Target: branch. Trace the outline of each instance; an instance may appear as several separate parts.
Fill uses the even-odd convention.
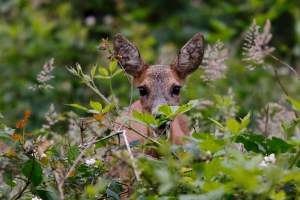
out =
[[[269,104],[268,104],[266,112],[266,119],[265,126],[264,137],[267,138],[267,130],[268,126],[269,114]]]
[[[276,77],[277,80],[284,92],[287,96],[289,96],[283,85],[280,80],[278,75],[277,71],[273,65],[272,67],[275,73]],[[299,119],[299,116],[295,110],[294,113],[297,119],[298,117]]]
[[[33,158],[32,163],[33,161],[30,173],[25,185],[25,186],[21,191],[16,198],[17,199],[21,198],[21,197],[23,193],[30,184],[32,182],[30,180],[33,172],[34,166],[34,164],[35,158],[33,154]]]
[[[60,193],[60,196],[62,200],[64,199],[64,194],[62,188],[65,182],[70,175],[75,169],[75,168],[78,164],[81,159],[86,152],[94,143],[89,143],[91,144],[87,144],[87,145],[84,149],[76,159],[71,167],[65,176],[58,185],[58,189]]]
[[[299,81],[300,79],[300,78],[297,72],[290,66],[284,62],[280,60],[271,54],[269,53],[266,54],[268,55],[274,59],[275,60],[279,62],[291,70],[296,76]]]
[[[142,181],[141,180],[139,175],[137,171],[137,167],[135,162],[134,159],[129,143],[126,135],[126,130],[121,131],[123,132],[123,134],[126,146],[128,151],[130,155],[131,161],[132,159],[132,164],[135,175],[138,182]]]

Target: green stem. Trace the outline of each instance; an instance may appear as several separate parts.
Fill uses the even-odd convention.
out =
[[[289,166],[288,169],[291,169],[296,163],[299,159],[300,155],[300,146],[298,150],[298,151],[295,157]]]

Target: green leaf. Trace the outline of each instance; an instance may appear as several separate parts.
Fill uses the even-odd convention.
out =
[[[248,114],[242,119],[241,120],[240,127],[240,131],[246,127],[250,122],[251,113],[249,111]]]
[[[107,139],[105,140],[100,141],[95,144],[94,150],[104,147],[107,145],[109,140]]]
[[[107,188],[106,191],[107,195],[114,197],[116,200],[121,200],[119,196],[117,195],[119,194],[117,194],[113,191]]]
[[[194,132],[193,134],[192,132],[192,137],[196,138],[194,139],[202,140],[206,140],[210,139],[214,140],[215,138],[215,136],[209,133],[198,133]]]
[[[17,186],[17,183],[13,181],[9,180],[6,180],[5,183],[9,186],[13,188],[13,187]]]
[[[244,144],[244,148],[248,151],[252,151],[256,153],[265,153],[264,149],[260,148],[260,146],[266,148],[268,147],[264,144],[265,137],[259,134],[255,134],[247,133],[248,134],[244,134],[238,135],[235,141],[237,143],[242,143]]]
[[[230,96],[227,96],[225,99],[224,103],[224,107],[227,108],[228,108],[231,103],[231,99]]]
[[[218,94],[214,94],[214,96],[217,102],[217,104],[222,105],[223,105],[223,100],[222,96]]]
[[[88,111],[88,109],[78,104],[64,104],[66,105],[77,108],[83,110]]]
[[[68,159],[68,161],[71,165],[72,162],[70,161],[73,161],[79,156],[80,152],[78,146],[78,144],[76,143],[67,151],[66,155]]]
[[[113,77],[122,72],[123,72],[123,69],[118,69],[117,72],[116,70],[112,76]]]
[[[91,99],[90,101],[90,106],[94,109],[98,111],[101,111],[102,110],[102,106],[101,103],[92,101]]]
[[[203,140],[203,141],[199,143],[199,146],[205,151],[209,151],[207,150],[211,151],[212,155],[213,154],[218,151],[222,149],[223,147],[216,142],[215,139],[206,139],[208,140]]]
[[[133,116],[137,119],[141,121],[150,126],[150,124],[154,123],[155,121],[155,116],[149,114],[143,113],[138,113],[137,111],[133,110]]]
[[[272,139],[267,139],[266,144],[267,142],[268,147],[267,150],[268,154],[270,154],[275,153],[275,154],[279,153],[283,153],[290,152],[295,153],[296,151],[291,144],[289,144],[283,140],[279,138],[275,137],[270,138]]]
[[[94,78],[107,79],[107,77],[105,76],[98,75],[94,76]]]
[[[102,113],[107,113],[108,112],[115,107],[115,103],[112,103],[108,105],[102,110]]]
[[[42,181],[43,177],[42,168],[39,163],[34,160],[30,160],[26,162],[23,167],[22,170],[23,175],[29,179],[34,186],[38,186]]]
[[[227,128],[234,134],[237,135],[239,132],[239,126],[240,126],[239,122],[233,119],[229,119],[226,123]]]
[[[114,59],[114,60],[110,62],[109,67],[110,72],[113,72],[115,69],[117,65],[117,59]]]
[[[149,125],[138,119],[132,117],[126,116],[125,115],[120,117],[122,121],[123,120],[124,122],[133,121],[131,122],[136,122],[142,124],[146,126],[150,126]]]
[[[297,101],[289,97],[285,98],[291,103],[298,112],[300,112],[300,102]]]
[[[217,121],[213,119],[208,117],[208,118],[218,126],[221,131],[226,132],[226,128],[221,124]]]
[[[93,66],[91,72],[91,76],[93,80],[95,75],[95,74],[97,67],[98,66]]]
[[[172,111],[171,107],[167,105],[164,105],[160,107],[159,106],[158,111],[167,116],[168,116],[172,115]]]
[[[176,116],[180,114],[182,114],[190,110],[200,104],[201,100],[192,100],[190,101],[186,104],[184,104],[178,108],[174,114]],[[172,105],[171,107],[173,107]]]
[[[49,185],[46,189],[48,190],[41,190],[43,189],[36,190],[36,192],[41,199],[54,200],[61,200],[60,196],[59,195],[58,191],[55,190],[57,189],[52,188],[50,189]]]
[[[107,77],[109,74],[106,68],[99,67],[98,71],[103,75]]]

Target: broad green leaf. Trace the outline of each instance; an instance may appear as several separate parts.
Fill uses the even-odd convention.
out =
[[[102,113],[106,113],[110,111],[110,110],[114,108],[115,104],[116,103],[112,103],[108,105],[102,110]]]
[[[279,138],[275,137],[270,138],[272,139],[267,139],[266,142],[268,146],[267,150],[268,154],[272,154],[272,153],[276,154],[279,153],[283,153],[290,152],[295,153],[296,151],[292,145]]]
[[[15,181],[7,180],[4,182],[9,186],[13,188],[13,187],[17,186],[17,183]]]
[[[74,162],[70,162],[73,161],[79,156],[80,152],[78,146],[78,144],[76,143],[67,151],[66,156],[68,157],[68,161],[70,164]]]
[[[263,153],[265,152],[264,149],[260,148],[260,146],[264,146],[262,147],[266,148],[266,144],[265,146],[264,143],[265,137],[259,134],[253,134],[249,133],[251,134],[244,134],[238,135],[235,141],[237,143],[242,143],[244,144],[244,148],[248,151],[252,151],[256,153]]]
[[[117,59],[114,59],[114,60],[110,62],[109,67],[110,72],[113,72],[115,69],[117,65]]]
[[[119,69],[113,73],[112,77],[113,77],[122,72],[123,72],[123,69]]]
[[[158,111],[167,116],[173,115],[172,114],[172,108],[171,110],[170,106],[166,105],[164,105],[160,107],[159,106]]]
[[[107,188],[106,191],[107,195],[114,197],[116,200],[121,200],[119,196],[117,195],[119,194],[117,194],[113,191]]]
[[[95,74],[97,67],[98,66],[93,66],[91,72],[91,76],[93,80],[95,75]]]
[[[155,116],[149,114],[141,113],[136,112],[138,111],[133,110],[133,116],[137,119],[143,122],[148,125],[150,125],[155,122]]]
[[[57,190],[58,189],[55,189],[51,187],[47,186],[46,190],[41,190],[43,189],[36,190],[36,192],[41,199],[54,200],[61,200],[61,199]]]
[[[209,151],[207,150],[211,151],[212,155],[213,154],[218,151],[222,149],[223,147],[217,143],[214,139],[206,139],[208,140],[204,140],[201,142],[199,144],[202,150],[203,149],[205,151]]]
[[[295,107],[298,112],[300,112],[300,102],[297,101],[289,97],[285,98]]]
[[[98,71],[103,75],[107,77],[109,74],[106,68],[99,67]]]
[[[226,123],[226,126],[233,134],[237,135],[239,132],[239,127],[240,125],[238,121],[237,123],[237,121],[233,119],[229,119]]]
[[[126,116],[122,116],[120,117],[122,121],[123,120],[124,122],[133,121],[131,122],[136,122],[142,124],[146,126],[150,126],[149,125],[142,121],[138,119],[132,117]]]
[[[93,102],[95,101],[90,100],[90,106],[94,109],[98,111],[101,111],[102,109],[102,104],[98,102]]]
[[[22,168],[22,172],[24,176],[30,179],[31,183],[35,186],[37,186],[42,182],[43,176],[42,168],[38,162],[34,160],[30,160],[26,162]]]
[[[109,140],[107,138],[106,140],[102,140],[102,141],[96,143],[94,149],[95,150],[106,146],[107,145]]]
[[[88,111],[88,109],[78,104],[64,104],[66,105],[80,109],[87,111]]]
[[[206,140],[210,139],[214,140],[215,138],[215,136],[209,133],[200,133],[194,132],[193,134],[192,132],[192,137],[196,138],[194,139],[202,140]]]
[[[213,119],[208,117],[208,118],[218,126],[221,131],[226,132],[226,128],[221,124],[217,121]]]
[[[200,104],[201,100],[192,100],[190,101],[186,104],[184,104],[178,108],[174,114],[175,116],[179,114],[182,114],[190,110]]]

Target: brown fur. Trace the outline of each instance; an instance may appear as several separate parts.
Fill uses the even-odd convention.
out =
[[[176,95],[172,93],[173,88],[176,86],[182,87],[183,86],[188,75],[195,71],[201,63],[204,51],[204,40],[202,34],[197,34],[185,44],[174,61],[171,66],[157,65],[149,66],[140,55],[139,51],[133,44],[120,34],[117,34],[115,38],[114,47],[115,53],[120,56],[119,61],[120,66],[125,69],[125,71],[133,77],[133,82],[137,88],[143,87],[147,90],[147,94],[143,96],[140,94],[140,100],[131,105],[129,112],[123,112],[123,115],[128,115],[133,118],[132,111],[135,110],[143,113],[154,114],[158,107],[166,104],[172,106],[179,105],[180,101],[180,95]],[[171,122],[170,129],[170,142],[173,144],[179,145],[183,144],[182,137],[190,135],[185,117],[186,116],[180,115]],[[131,126],[138,131],[150,137],[154,137],[153,130],[150,130],[145,126],[135,122],[131,122]],[[129,129],[125,128],[129,142],[136,140],[139,140],[145,144],[146,139]],[[123,123],[119,117],[116,121],[119,124]]]

